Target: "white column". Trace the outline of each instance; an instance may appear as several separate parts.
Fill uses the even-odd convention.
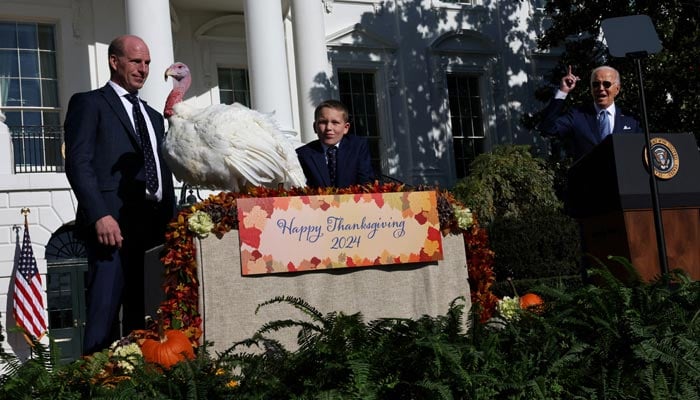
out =
[[[158,111],[162,112],[166,99],[172,88],[172,83],[163,79],[165,70],[174,62],[173,46],[171,25],[169,0],[125,0],[127,27],[127,32],[140,37],[144,40],[149,48],[151,59],[149,78],[139,94],[141,98]]]
[[[307,143],[317,138],[313,130],[314,111],[316,106],[322,101],[330,98],[332,69],[329,63],[325,41],[325,34],[323,12],[323,6],[321,1],[297,0],[292,0],[292,23],[294,34],[294,43],[300,119],[301,142]]]
[[[252,108],[264,113],[274,113],[274,117],[282,129],[286,131],[291,135],[295,135],[294,131],[290,92],[290,85],[285,45],[281,0],[244,0],[244,10],[249,80],[250,78]]]
[[[8,127],[5,123],[6,118],[0,109],[0,161],[0,176],[13,174],[14,170],[12,149],[11,134]]]

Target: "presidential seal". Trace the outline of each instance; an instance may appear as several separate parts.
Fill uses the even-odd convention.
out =
[[[671,179],[677,174],[679,167],[679,156],[677,151],[671,142],[663,138],[658,137],[651,139],[651,151],[653,159],[654,173],[657,178],[662,179]],[[649,169],[648,154],[646,146],[644,148],[644,163],[646,168]]]

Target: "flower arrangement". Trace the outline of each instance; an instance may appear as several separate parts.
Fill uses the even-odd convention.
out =
[[[511,321],[517,319],[519,315],[520,311],[520,304],[518,296],[513,297],[505,296],[502,299],[498,300],[497,307],[498,314],[507,321]]]
[[[200,238],[206,238],[212,230],[214,228],[214,224],[212,220],[210,215],[200,209],[191,214],[187,221],[188,229],[195,234]]]
[[[396,183],[382,183],[376,182],[372,184],[356,185],[346,188],[310,188],[274,189],[259,187],[250,188],[248,193],[222,192],[180,211],[175,219],[170,223],[166,232],[165,254],[162,258],[165,268],[165,277],[164,288],[166,299],[160,306],[164,327],[183,330],[195,346],[201,334],[201,317],[198,311],[198,285],[196,271],[195,237],[203,238],[211,234],[221,237],[231,230],[238,229],[236,202],[238,198],[249,197],[278,197],[312,195],[378,193],[435,190],[437,189],[425,186],[411,187]],[[493,261],[493,253],[488,247],[488,239],[485,230],[479,227],[476,219],[469,209],[456,200],[448,191],[437,190],[438,195],[437,199],[440,227],[443,234],[464,234],[470,280],[472,302],[484,313],[493,313],[496,304],[490,291],[494,278],[491,268]],[[480,320],[485,320],[483,314]]]

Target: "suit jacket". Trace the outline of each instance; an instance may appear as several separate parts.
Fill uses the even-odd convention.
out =
[[[121,225],[125,223],[122,217],[126,208],[143,206],[145,197],[145,171],[143,153],[133,126],[120,98],[108,83],[104,87],[88,92],[74,94],[70,100],[64,125],[66,150],[66,174],[78,201],[76,220],[77,227],[85,233],[93,229],[97,219],[111,214]],[[163,160],[162,145],[165,133],[163,115],[144,103],[145,107],[154,129],[157,142],[157,150],[160,163],[163,197],[158,207],[158,212],[165,224],[175,213],[175,199],[171,172]]]
[[[592,103],[582,107],[572,107],[568,112],[561,114],[565,103],[564,99],[553,99],[543,111],[543,119],[537,128],[543,136],[557,136],[567,142],[571,154],[576,160],[587,153],[603,140],[599,133],[595,108]],[[637,119],[631,116],[625,115],[620,107],[616,106],[613,134],[626,133],[641,133],[640,125]]]
[[[337,187],[345,187],[356,184],[363,184],[373,182],[375,178],[371,164],[371,160],[368,145],[366,138],[353,135],[345,135],[342,139],[338,148],[337,157]],[[319,140],[314,140],[296,150],[309,187],[325,187],[332,186],[323,147]]]

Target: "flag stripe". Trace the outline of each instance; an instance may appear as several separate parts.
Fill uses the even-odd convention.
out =
[[[19,310],[18,315],[20,320],[25,323],[25,325],[32,334],[38,337],[43,333],[41,330],[44,324],[43,321],[44,312],[43,308],[38,308],[36,303],[32,302],[32,298],[41,296],[41,293],[36,290],[37,283],[41,289],[41,283],[34,279],[32,280],[31,289],[31,293],[27,291],[27,286],[29,286],[20,274],[17,280],[22,281],[19,285],[15,282],[15,293],[18,297],[16,299]],[[31,325],[33,329],[29,329],[29,325]],[[41,320],[37,316],[41,316]]]
[[[29,235],[28,227],[25,223],[24,235],[15,275],[15,286],[13,302],[13,312],[15,317],[16,323],[28,333],[34,336],[38,339],[46,332],[47,328],[46,310],[44,309],[42,280],[38,270],[36,260],[34,256]]]
[[[37,309],[36,305],[31,301],[32,297],[26,292],[25,282],[23,282],[19,285],[16,284],[15,288],[17,312],[16,321],[21,321],[23,326],[31,333],[38,338],[43,333],[42,329],[43,325],[43,317],[41,321],[37,316],[43,316],[43,309]]]

